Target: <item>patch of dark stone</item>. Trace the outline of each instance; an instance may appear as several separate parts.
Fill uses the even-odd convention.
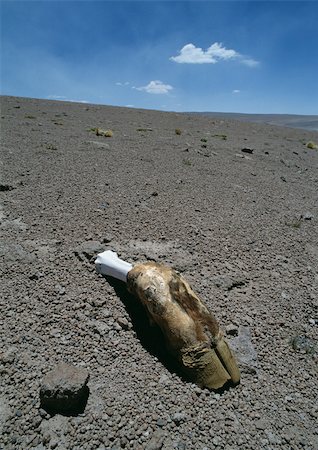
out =
[[[240,150],[244,153],[252,154],[254,150],[250,148],[246,147],[244,148],[243,148]]]
[[[41,408],[50,414],[60,414],[74,416],[83,413],[85,409],[89,395],[89,389],[87,385],[89,378],[89,372],[85,369],[61,362],[54,369],[47,373],[42,382],[40,393]]]
[[[299,335],[297,335],[291,339],[291,343],[293,350],[299,352],[303,352],[307,354],[313,354],[317,351],[315,342],[311,339],[305,336]]]
[[[5,184],[0,184],[0,192],[10,191],[14,189],[16,188],[11,185]]]

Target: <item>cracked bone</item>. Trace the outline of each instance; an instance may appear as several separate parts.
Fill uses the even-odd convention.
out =
[[[171,268],[154,262],[150,262],[133,266],[119,259],[116,253],[108,251],[98,255],[96,262],[97,272],[117,278],[127,283],[127,288],[142,304],[153,322],[159,326],[165,338],[168,351],[176,358],[182,371],[193,381],[201,387],[217,390],[228,384],[237,385],[240,380],[240,373],[235,358],[230,349],[216,320],[204,304],[193,291],[187,281]]]

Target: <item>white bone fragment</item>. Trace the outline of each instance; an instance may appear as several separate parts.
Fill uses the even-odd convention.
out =
[[[132,269],[132,265],[122,260],[118,257],[117,253],[110,250],[107,250],[102,253],[98,254],[95,263],[97,272],[98,272],[104,275],[113,277],[125,282],[127,282],[127,276],[128,272]]]

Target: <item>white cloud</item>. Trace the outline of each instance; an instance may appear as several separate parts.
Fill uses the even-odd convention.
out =
[[[89,101],[88,100],[84,100],[72,99],[65,96],[55,95],[50,95],[45,98],[52,100],[56,100],[72,102],[81,103],[89,103]]]
[[[231,92],[234,94],[239,94],[241,91],[237,89],[235,89]]]
[[[244,57],[241,61],[241,63],[246,65],[250,67],[255,67],[259,65],[259,62],[255,60],[248,58],[244,59]]]
[[[54,95],[51,95],[47,96],[47,99],[51,99],[58,100],[66,99],[66,96]]]
[[[140,87],[133,87],[136,89],[142,91],[146,91],[147,93],[156,94],[166,94],[174,88],[171,85],[162,83],[160,80],[153,80],[155,81],[150,81],[148,85]]]
[[[125,82],[116,82],[115,84],[118,86],[127,86],[131,83],[127,81]]]
[[[86,104],[90,102],[86,100],[67,99],[66,100],[66,101],[78,103],[81,103]]]
[[[242,63],[251,67],[257,66],[258,62],[250,58],[246,58],[238,52],[232,49],[228,49],[224,47],[221,43],[216,42],[205,50],[196,46],[191,43],[187,44],[180,50],[179,55],[170,57],[170,61],[171,60],[178,63],[197,64],[211,63],[214,64],[222,60],[231,60],[235,59]]]

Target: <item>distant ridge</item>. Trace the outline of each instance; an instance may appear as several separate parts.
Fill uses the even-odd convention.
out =
[[[255,114],[233,113],[211,112],[188,112],[191,114],[208,116],[221,118],[228,119],[232,119],[241,121],[245,122],[262,123],[293,128],[298,128],[310,131],[318,131],[318,115],[304,115],[282,114]]]

